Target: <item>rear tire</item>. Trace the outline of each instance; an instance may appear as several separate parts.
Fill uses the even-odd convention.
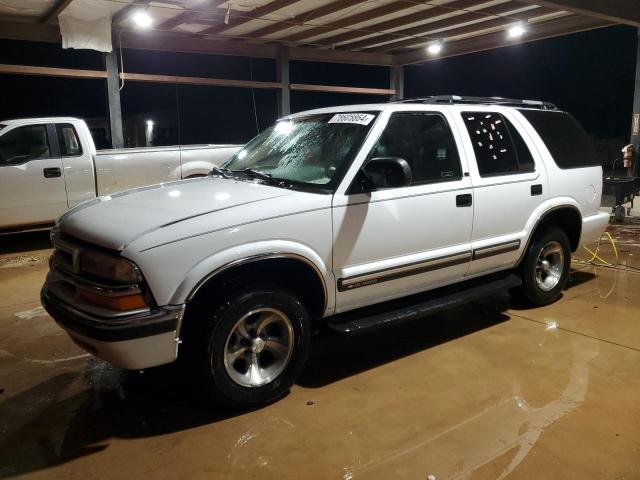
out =
[[[205,337],[199,353],[200,378],[207,392],[216,404],[227,407],[244,409],[256,407],[278,399],[288,392],[305,364],[310,348],[310,319],[302,303],[290,292],[271,286],[258,286],[237,292],[208,318]]]
[[[552,303],[558,299],[567,282],[571,259],[571,247],[567,236],[560,228],[551,226],[534,238],[519,269],[523,284],[512,292],[516,298],[522,299],[536,306],[546,305]]]

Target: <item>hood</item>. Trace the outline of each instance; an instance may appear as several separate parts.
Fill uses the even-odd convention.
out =
[[[148,233],[192,219],[270,199],[294,194],[295,192],[258,183],[213,177],[208,177],[151,186],[101,197],[77,206],[62,216],[59,222],[60,231],[85,241],[114,250],[122,250],[133,241]]]

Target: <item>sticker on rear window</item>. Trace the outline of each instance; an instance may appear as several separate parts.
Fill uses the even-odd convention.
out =
[[[341,113],[335,115],[330,119],[328,123],[348,123],[364,125],[368,125],[373,119],[375,115],[363,113]]]

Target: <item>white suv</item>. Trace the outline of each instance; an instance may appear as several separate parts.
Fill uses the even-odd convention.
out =
[[[601,237],[610,216],[599,212],[603,173],[585,132],[570,115],[542,102],[447,96],[392,103],[327,108],[290,115],[263,132],[207,178],[169,183],[99,198],[80,205],[61,217],[52,235],[56,249],[42,294],[43,306],[77,343],[98,357],[125,368],[140,369],[173,362],[179,356],[200,373],[209,393],[220,403],[246,407],[276,399],[290,388],[308,356],[312,331],[326,327],[348,334],[404,321],[505,288],[538,306],[558,299],[567,279],[572,251]]]

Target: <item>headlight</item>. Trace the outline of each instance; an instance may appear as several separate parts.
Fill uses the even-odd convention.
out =
[[[80,270],[88,274],[126,284],[140,282],[143,280],[141,273],[137,266],[124,258],[93,251],[89,252],[83,251],[80,257]]]

